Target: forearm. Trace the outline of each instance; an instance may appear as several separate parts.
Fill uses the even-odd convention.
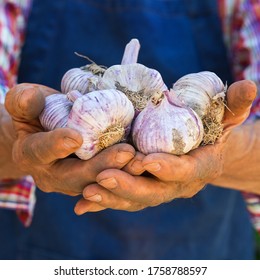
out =
[[[3,104],[0,104],[0,179],[11,178],[18,178],[25,175],[16,165],[12,158],[12,148],[15,137],[15,135],[11,119],[9,115],[6,111]]]
[[[213,182],[212,183],[216,185],[221,186],[252,193],[260,194],[260,120],[253,123],[243,125],[233,130],[228,140],[225,148],[224,159],[224,166],[222,175]]]

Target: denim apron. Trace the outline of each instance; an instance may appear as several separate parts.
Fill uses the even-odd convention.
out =
[[[47,194],[37,190],[37,202],[33,222],[29,228],[23,228],[12,211],[1,210],[0,215],[1,228],[0,233],[1,246],[0,257],[4,259],[183,259],[253,259],[253,232],[242,196],[237,192],[208,185],[191,199],[178,199],[160,206],[133,213],[109,210],[77,216],[73,213],[73,208],[78,198],[57,194]],[[125,44],[132,38],[139,38],[141,45],[139,62],[160,71],[167,85],[171,86],[174,81],[185,74],[205,70],[213,71],[230,84],[232,80],[222,38],[216,1],[210,0],[67,0],[60,1],[46,0],[35,0],[28,25],[27,39],[23,51],[19,82],[30,82],[43,84],[58,89],[63,74],[70,68],[84,65],[88,62],[74,54],[75,51],[87,55],[97,63],[108,66],[120,63]]]

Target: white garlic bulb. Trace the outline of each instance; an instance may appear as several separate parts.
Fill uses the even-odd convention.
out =
[[[151,97],[155,92],[161,92],[168,89],[167,88],[160,74],[157,70],[149,68],[143,65],[138,63],[133,64],[119,65],[114,65],[108,68],[103,75],[102,79],[100,79],[98,87],[101,89],[117,89],[125,93],[127,97],[131,100],[136,110],[139,112],[144,108]]]
[[[45,106],[39,117],[40,122],[43,127],[46,131],[50,131],[56,129],[54,128],[59,128],[66,127],[69,114],[73,104],[67,97],[66,95],[59,93],[57,94],[53,94],[46,97],[45,102]]]
[[[225,98],[226,87],[221,80],[215,73],[208,71],[203,71],[196,73],[191,73],[184,76],[177,80],[173,85],[173,90],[178,97],[186,104],[194,110],[202,118],[207,114],[210,108],[215,101],[219,98]],[[219,107],[219,111],[218,117],[221,121],[223,116],[224,110],[224,106]]]
[[[197,148],[201,143],[203,136],[203,126],[201,121],[197,114],[190,108],[186,106],[174,95],[170,95],[169,91],[165,91],[162,95],[154,96],[144,109],[136,118],[133,125],[132,134],[133,141],[138,150],[145,154],[163,152],[179,155],[187,153],[191,150]]]
[[[226,87],[221,80],[215,73],[208,71],[203,71],[201,72],[188,74],[182,77],[174,83],[173,88],[173,94],[176,94],[184,103],[195,111],[199,116],[202,120],[205,130],[203,142],[205,144],[212,144],[221,136],[223,129],[222,121],[224,114],[225,109],[225,105],[224,101],[225,99]]]
[[[80,93],[85,94],[91,91],[93,91],[97,89],[97,84],[99,77],[99,72],[96,72],[93,70],[94,64],[90,64],[80,68],[73,68],[67,71],[62,78],[61,83],[61,91],[66,94],[67,93],[72,90],[78,90]]]
[[[110,90],[104,90],[94,91],[82,96],[82,97],[76,99],[68,118],[67,127],[74,129],[80,132],[83,138],[83,145],[74,153],[80,158],[86,160],[92,157],[103,149],[116,143],[125,140],[130,131],[131,125],[134,115],[134,107],[127,97],[122,92],[112,89]]]

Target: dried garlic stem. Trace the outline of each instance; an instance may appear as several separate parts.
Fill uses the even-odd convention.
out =
[[[116,89],[124,93],[132,103],[135,109],[136,109],[139,111],[140,111],[144,108],[151,97],[152,96],[152,92],[150,95],[145,95],[144,93],[145,89],[142,89],[138,91],[132,91],[127,88],[128,87],[123,86],[118,82],[116,80],[115,85]]]
[[[121,63],[122,64],[130,64],[137,63],[138,59],[139,52],[140,48],[140,44],[138,40],[139,39],[133,39],[126,45],[125,49]]]
[[[116,124],[107,128],[103,133],[102,131],[98,137],[98,145],[100,149],[101,150],[106,148],[110,146],[123,140],[124,134],[125,136],[125,131],[124,127],[120,124]]]
[[[106,70],[108,68],[105,66],[96,64],[96,63],[87,56],[80,54],[76,52],[73,52],[78,56],[84,58],[91,62],[91,64],[89,64],[80,68],[80,69],[92,72],[95,75],[100,75],[102,76]]]

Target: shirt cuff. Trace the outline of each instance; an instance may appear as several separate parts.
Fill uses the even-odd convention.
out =
[[[13,180],[7,179],[0,181],[0,207],[8,209],[15,210],[17,214],[19,219],[23,224],[25,226],[29,226],[31,223],[33,215],[36,199],[35,195],[35,191],[36,187],[33,178],[30,176],[26,176],[21,179]]]

